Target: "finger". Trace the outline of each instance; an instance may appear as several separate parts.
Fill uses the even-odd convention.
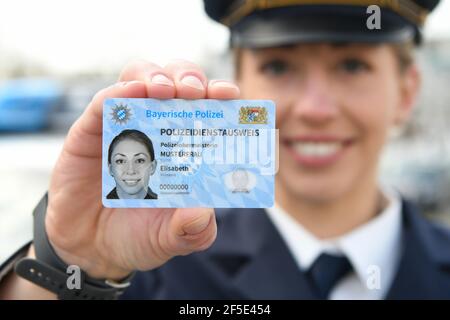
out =
[[[207,98],[212,99],[238,99],[240,95],[240,91],[238,86],[230,81],[224,80],[211,80],[208,85],[207,92]]]
[[[166,65],[164,68],[174,81],[176,89],[176,97],[183,99],[201,99],[206,97],[207,79],[203,71],[200,67],[193,63],[187,61],[181,60],[175,60]]]
[[[142,60],[138,60],[127,64],[122,71],[119,77],[119,81],[131,81],[136,80],[144,82],[147,87],[147,95],[149,98],[166,99],[170,99],[175,97],[175,85],[169,74],[162,68],[156,64]]]
[[[213,209],[201,208],[188,208],[186,209],[179,209],[175,211],[168,226],[169,230],[168,235],[169,235],[168,244],[173,248],[176,255],[185,255],[197,251],[205,250],[214,242],[217,233],[217,229],[214,211]]]
[[[112,98],[145,98],[147,94],[146,91],[146,86],[143,82],[137,81],[120,82],[98,92],[80,117],[72,126],[68,134],[63,148],[64,152],[68,152],[73,155],[87,157],[101,157],[101,151],[103,108],[103,103],[105,99]]]

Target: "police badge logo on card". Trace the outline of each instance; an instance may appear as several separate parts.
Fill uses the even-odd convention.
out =
[[[112,208],[174,208],[197,207],[230,208],[266,208],[274,205],[274,176],[276,172],[276,153],[275,104],[270,100],[191,100],[173,99],[169,100],[121,98],[104,100],[103,112],[102,199],[104,206]]]

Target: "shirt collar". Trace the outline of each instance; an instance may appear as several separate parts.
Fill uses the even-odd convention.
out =
[[[324,252],[347,255],[359,279],[365,284],[372,266],[379,267],[382,288],[388,288],[393,279],[400,255],[401,245],[401,202],[398,195],[391,191],[384,193],[388,200],[388,206],[379,214],[371,220],[346,234],[336,238],[323,240],[317,238],[295,220],[277,204],[271,208],[267,209],[268,215],[286,243],[295,260],[301,269],[306,270],[311,266],[319,255]]]

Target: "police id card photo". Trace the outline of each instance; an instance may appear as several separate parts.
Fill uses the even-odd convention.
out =
[[[265,208],[273,206],[274,198],[274,177],[276,170],[275,104],[270,100],[213,100],[209,99],[195,100],[172,99],[168,100],[117,98],[104,100],[103,114],[102,202],[107,208],[173,208],[196,207],[231,208]]]

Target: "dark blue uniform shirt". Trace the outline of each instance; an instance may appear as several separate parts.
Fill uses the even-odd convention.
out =
[[[300,299],[316,299],[314,292],[310,287],[305,274],[297,265],[280,235],[265,213],[260,209],[235,209],[231,210],[217,210],[218,235],[214,244],[207,251],[174,258],[159,268],[148,272],[138,272],[130,288],[123,294],[122,299]],[[414,207],[407,202],[402,202],[403,233],[403,249],[396,275],[385,299],[450,299],[450,231],[433,224],[419,215]]]

